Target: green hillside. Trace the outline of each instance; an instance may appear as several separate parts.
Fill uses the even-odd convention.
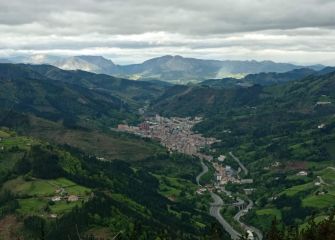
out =
[[[0,238],[51,239],[94,239],[98,238],[107,239],[119,234],[118,239],[219,239],[226,235],[208,213],[210,194],[197,195],[195,179],[202,169],[198,158],[169,152],[157,142],[114,130],[115,126],[120,123],[138,124],[144,119],[138,112],[139,108],[147,109],[149,113],[159,113],[166,116],[203,116],[203,121],[194,126],[194,131],[221,139],[209,149],[203,149],[216,157],[233,152],[250,171],[244,177],[255,179],[251,185],[226,184],[226,190],[233,192],[235,196],[245,197],[245,188],[254,189],[248,197],[253,200],[254,206],[241,220],[260,229],[265,233],[272,229],[271,221],[276,217],[279,222],[278,227],[291,226],[301,229],[308,228],[308,223],[313,216],[321,224],[333,212],[335,197],[335,106],[335,73],[321,71],[300,80],[290,81],[282,80],[280,85],[220,88],[202,85],[172,86],[165,84],[149,82],[137,82],[79,71],[64,71],[51,66],[0,64],[0,81],[5,88],[0,89],[1,116],[0,145]],[[233,221],[235,210],[221,211],[229,221]],[[269,83],[278,80],[284,74],[267,74]],[[214,174],[211,168],[202,181],[210,182]],[[225,162],[237,170],[237,163],[228,157]],[[252,76],[258,81],[264,75]]]
[[[14,129],[22,134],[31,136],[58,144],[64,144],[76,147],[86,152],[106,159],[139,160],[160,152],[165,151],[158,144],[146,142],[141,139],[111,131],[118,123],[127,122],[135,124],[140,122],[139,108],[145,107],[147,101],[160,93],[165,86],[147,82],[138,82],[80,71],[66,71],[47,65],[0,64],[0,80],[2,87],[0,91],[0,126],[6,126]]]
[[[2,128],[0,145],[5,147],[0,153],[1,158],[0,165],[1,174],[0,185],[1,227],[7,230],[0,232],[0,237],[5,237],[8,233],[12,238],[21,237],[28,239],[38,239],[42,237],[49,239],[56,239],[77,238],[79,233],[83,238],[95,235],[110,238],[120,233],[119,239],[130,239],[137,238],[154,239],[159,236],[165,239],[209,239],[212,231],[209,227],[214,222],[205,211],[195,205],[197,201],[194,191],[196,185],[192,182],[200,168],[199,161],[182,155],[175,156],[163,155],[149,158],[140,165],[136,164],[132,165],[119,161],[107,162],[100,161],[95,158],[73,148],[69,149],[44,143],[34,139],[19,136],[8,130]],[[174,170],[182,168],[186,170],[179,173]],[[163,162],[170,167],[162,168]]]
[[[334,207],[334,190],[335,184],[333,180],[335,173],[332,169],[335,165],[335,120],[334,116],[335,112],[335,73],[327,73],[322,75],[310,76],[301,80],[273,86],[255,86],[247,88],[234,88],[226,89],[192,86],[170,95],[167,101],[162,99],[154,104],[153,108],[165,115],[190,116],[204,116],[204,121],[195,126],[194,130],[220,139],[223,141],[214,145],[216,155],[226,154],[231,151],[245,164],[250,171],[249,177],[254,178],[254,183],[247,187],[256,189],[250,197],[255,201],[256,207],[246,216],[244,220],[266,232],[271,226],[271,220],[275,216],[287,226],[292,225],[301,226],[313,216],[328,216]],[[229,190],[243,194],[245,186],[226,186]],[[298,176],[300,171],[306,172],[307,176]]]
[[[151,82],[137,82],[124,79],[120,79],[105,75],[101,75],[80,71],[66,71],[47,65],[30,65],[0,64],[0,79],[2,87],[0,90],[0,97],[1,109],[5,110],[7,109],[21,113],[26,113],[53,121],[63,121],[64,125],[73,126],[79,125],[91,121],[110,125],[114,125],[124,120],[135,121],[137,118],[138,109],[145,106],[146,102],[158,96],[163,90],[165,86],[161,84],[155,84]]]

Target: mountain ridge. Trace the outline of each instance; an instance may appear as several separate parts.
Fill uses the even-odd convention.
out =
[[[183,57],[179,55],[167,55],[150,59],[138,64],[120,65],[116,64],[112,61],[101,56],[84,56],[86,55],[67,57],[59,57],[44,55],[39,55],[23,58],[13,58],[13,62],[34,63],[47,63],[66,70],[82,70],[99,73],[136,80],[161,80],[173,83],[179,83],[184,84],[190,82],[199,82],[207,79],[227,77],[241,78],[249,74],[254,74],[262,72],[275,72],[280,73],[302,68],[309,68],[315,70],[321,70],[324,66],[320,65],[302,66],[289,63],[279,63],[271,61],[261,61],[249,60],[245,61],[235,60],[211,60]]]
[[[269,73],[264,72],[255,74],[249,74],[243,78],[239,79],[232,78],[214,79],[209,79],[204,81],[200,83],[200,85],[214,87],[222,88],[242,86],[243,87],[249,87],[253,85],[257,84],[265,86],[284,83],[297,80],[304,78],[308,76],[320,76],[328,73],[335,72],[335,67],[326,67],[318,71],[309,68],[305,68],[295,69],[284,73],[268,72]]]
[[[0,95],[1,111],[11,110],[32,115],[53,121],[65,121],[70,120],[75,124],[85,120],[89,116],[94,118],[99,121],[107,116],[112,120],[107,124],[114,125],[126,119],[130,120],[135,119],[138,109],[143,106],[145,102],[158,96],[163,90],[166,87],[160,83],[134,81],[112,77],[113,76],[80,71],[68,71],[60,69],[50,65],[3,64],[0,64],[0,81],[3,87],[0,90]]]

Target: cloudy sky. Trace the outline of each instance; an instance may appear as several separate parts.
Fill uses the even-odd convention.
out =
[[[281,62],[288,62],[308,64],[313,63],[319,63],[335,65],[335,1],[330,0],[146,0],[5,0],[0,0],[0,58],[6,58],[14,55],[35,54],[72,55],[101,55],[111,59],[115,62],[123,64],[140,62],[149,58],[168,54],[209,59],[236,59],[241,60],[250,59],[263,60],[268,59]]]

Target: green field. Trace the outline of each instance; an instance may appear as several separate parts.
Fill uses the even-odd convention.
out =
[[[3,146],[5,150],[11,149],[13,147],[18,147],[18,148],[26,150],[30,148],[30,146],[36,143],[36,141],[30,138],[19,136],[12,136],[9,134],[2,132],[2,135],[0,132],[0,138],[2,138],[1,142],[0,140],[0,145],[2,148]]]
[[[44,215],[46,214],[45,210],[48,205],[48,201],[50,201],[46,198],[29,198],[27,199],[18,199],[20,208],[16,211],[20,214],[25,215],[37,214],[40,215]],[[57,202],[53,205],[49,205],[50,210],[51,211],[46,213],[49,214],[56,214],[60,215],[65,213],[69,211],[76,206],[82,205],[80,201],[76,202],[72,202],[60,201],[58,202]]]
[[[27,199],[18,199],[19,205],[18,213],[26,215],[27,214],[39,214],[43,213],[43,209],[47,206],[47,200],[43,199],[34,198],[31,198]]]
[[[302,199],[302,203],[304,207],[312,207],[321,209],[335,206],[335,195],[331,194],[326,194],[322,195],[312,195]]]
[[[266,209],[261,209],[256,211],[256,214],[260,216],[266,215],[270,215],[276,217],[277,220],[281,220],[282,217],[281,214],[280,210],[273,208],[270,208]]]
[[[17,212],[22,215],[31,214],[45,215],[46,214],[54,214],[61,215],[71,210],[72,208],[81,204],[81,200],[74,202],[70,202],[66,201],[67,197],[66,196],[60,201],[54,202],[50,204],[51,197],[52,197],[60,194],[55,191],[63,188],[68,195],[76,195],[82,197],[83,199],[87,199],[91,191],[91,190],[85,187],[78,185],[71,181],[65,178],[60,178],[52,180],[47,180],[35,179],[31,181],[26,181],[21,177],[7,182],[4,187],[11,190],[18,195],[19,208],[18,208]]]
[[[289,196],[292,196],[300,192],[303,192],[312,190],[314,187],[313,183],[305,183],[307,184],[298,185],[294,186],[283,191],[281,194],[285,194]]]
[[[167,197],[174,198],[178,197],[181,193],[183,191],[190,191],[195,192],[197,188],[197,186],[191,182],[186,180],[177,178],[161,176],[159,175],[155,175],[155,177],[159,180],[160,184],[160,186],[159,190],[161,194]]]
[[[329,184],[335,185],[335,169],[333,168],[326,168],[316,173],[318,174],[318,175],[322,177],[325,182]]]
[[[62,201],[55,203],[55,205],[50,206],[51,212],[52,213],[59,214],[57,215],[63,214],[70,211],[70,210],[76,206],[80,206],[81,204],[81,202],[80,201],[76,202],[69,202]]]
[[[59,188],[64,188],[67,193],[71,195],[87,195],[90,193],[90,189],[79,185],[69,180],[64,178],[60,178],[52,180],[48,180],[36,179],[30,181],[26,181],[22,178],[18,178],[7,182],[4,186],[5,188],[9,189],[15,193],[21,195],[29,196],[34,197],[49,197],[54,196]]]
[[[10,133],[6,132],[7,131],[0,130],[0,138],[6,138],[10,137]]]

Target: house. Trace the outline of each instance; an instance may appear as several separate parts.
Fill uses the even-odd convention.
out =
[[[70,202],[74,202],[79,200],[78,196],[74,195],[70,195],[67,200]]]
[[[250,240],[254,240],[254,236],[252,231],[248,230],[247,231],[247,236],[248,234],[247,239]]]
[[[150,125],[146,122],[139,124],[139,129],[142,131],[149,131],[150,129]]]
[[[205,188],[201,188],[197,190],[196,193],[200,195],[201,195],[208,190]]]
[[[128,130],[129,128],[129,126],[125,124],[119,124],[117,128],[119,130]]]
[[[327,105],[333,103],[329,101],[319,101],[315,104],[318,105]]]
[[[279,167],[281,165],[280,162],[277,161],[275,162],[270,166],[275,167]]]
[[[296,174],[298,176],[306,176],[309,174],[305,171],[301,171]]]
[[[222,155],[221,154],[218,158],[218,161],[223,162],[226,158],[226,156]]]
[[[61,197],[59,196],[55,196],[50,199],[54,202],[61,201]]]
[[[240,184],[249,184],[253,183],[253,179],[241,179]]]
[[[229,172],[227,171],[232,171],[232,168],[231,167],[227,165],[225,168],[226,171]]]

